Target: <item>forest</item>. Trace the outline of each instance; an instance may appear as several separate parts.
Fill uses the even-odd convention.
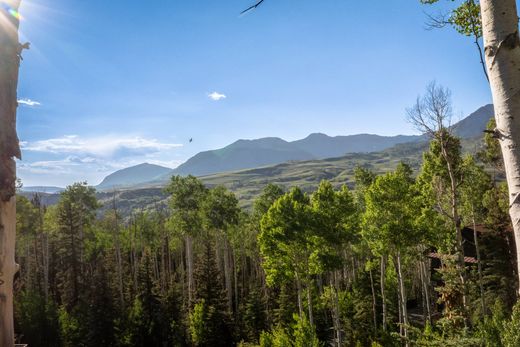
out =
[[[432,84],[409,112],[409,119],[431,136],[418,173],[403,161],[395,170],[378,175],[363,167],[355,168],[355,188],[337,187],[324,180],[315,191],[303,191],[296,186],[288,191],[268,183],[250,210],[241,209],[234,193],[222,186],[207,187],[194,176],[174,176],[165,190],[169,197],[168,206],[136,211],[126,218],[119,213],[116,198],[101,216],[94,189],[81,182],[67,187],[56,205],[44,206],[36,193],[32,199],[17,197],[17,261],[21,266],[15,282],[15,322],[18,342],[36,346],[298,346],[520,346],[520,304],[516,304],[517,279],[511,222],[508,213],[508,199],[499,144],[491,130],[485,136],[480,150],[472,155],[463,153],[458,139],[447,125],[451,111],[449,90]],[[487,129],[496,127],[491,119]]]
[[[426,29],[450,28],[471,41],[490,90],[494,112],[478,149],[465,152],[451,124],[453,113],[451,92],[433,81],[407,112],[408,120],[428,142],[420,164],[403,161],[378,173],[361,164],[352,171],[355,183],[323,180],[315,190],[296,185],[289,188],[267,183],[252,204],[245,207],[229,186],[205,183],[193,175],[173,175],[163,190],[168,203],[122,212],[116,195],[102,206],[93,187],[82,181],[67,186],[55,204],[45,204],[40,194],[22,195],[21,169],[48,175],[64,173],[51,168],[113,168],[115,159],[154,158],[184,146],[165,125],[165,119],[187,131],[186,119],[195,119],[201,140],[216,129],[245,131],[245,117],[250,117],[246,128],[285,129],[311,121],[328,122],[324,109],[336,116],[352,105],[344,102],[347,94],[361,103],[389,105],[416,81],[404,78],[430,71],[433,75],[449,68],[446,57],[425,54],[411,62],[406,59],[425,48],[425,38],[411,35],[411,29],[402,28],[402,37],[392,34],[404,8],[392,8],[374,18],[381,5],[365,8],[370,17],[340,15],[353,27],[330,26],[320,34],[311,30],[325,26],[335,13],[320,16],[309,8],[303,26],[284,15],[231,26],[208,15],[218,8],[166,6],[161,13],[125,2],[123,7],[103,2],[106,11],[90,8],[90,22],[82,20],[90,2],[83,2],[74,16],[59,8],[44,12],[31,30],[37,40],[30,82],[19,78],[24,52],[32,46],[20,29],[22,0],[0,0],[0,347],[22,346],[39,347],[143,346],[340,347],[435,346],[520,347],[520,117],[520,41],[516,0],[420,0],[419,4],[442,9],[426,13]],[[129,136],[129,126],[143,129],[146,122],[155,125],[153,137]],[[234,107],[225,108],[223,86],[235,91],[238,101]],[[463,80],[470,94],[474,81],[452,69],[451,83]],[[374,87],[396,71],[386,89],[375,98]],[[240,16],[265,7],[265,0],[256,0]],[[374,118],[371,122],[387,126],[396,119]],[[21,123],[16,121],[18,107],[28,107]],[[287,110],[295,110],[289,123],[280,122]],[[112,127],[121,134],[91,135]],[[268,31],[282,22],[292,31]],[[296,96],[291,105],[272,101]],[[406,52],[400,41],[418,46]],[[186,145],[194,145],[192,136],[184,134]],[[355,37],[336,41],[355,29]],[[320,109],[312,108],[315,97],[320,97]],[[32,153],[24,166],[21,153]],[[260,45],[263,35],[274,42]],[[299,42],[292,41],[294,35],[304,33]],[[427,65],[439,65],[438,70],[426,70]],[[170,153],[168,163],[181,157]],[[449,53],[453,46],[437,47]],[[352,124],[366,116],[360,112]],[[39,94],[45,102],[30,99]],[[295,4],[282,7],[289,13]]]

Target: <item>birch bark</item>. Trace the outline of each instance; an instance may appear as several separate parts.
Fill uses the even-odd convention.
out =
[[[13,300],[13,284],[14,276],[17,271],[17,265],[14,258],[15,242],[16,218],[15,184],[16,178],[16,165],[14,161],[14,157],[20,158],[21,156],[16,130],[17,90],[20,55],[22,47],[18,40],[18,19],[10,15],[3,10],[0,14],[0,346],[10,347],[14,345]],[[20,5],[20,0],[7,0],[6,4],[17,11]]]
[[[480,0],[483,34],[485,46],[485,56],[493,99],[497,127],[496,132],[499,138],[503,156],[507,181],[509,190],[510,212],[515,236],[517,259],[520,259],[520,121],[520,41],[518,29],[518,20],[516,0]],[[517,265],[520,274],[520,261]]]

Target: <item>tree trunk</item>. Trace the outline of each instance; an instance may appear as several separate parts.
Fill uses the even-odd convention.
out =
[[[295,274],[296,279],[297,289],[297,297],[298,303],[299,317],[301,318],[303,317],[303,313],[302,294],[301,281],[299,277],[298,273]]]
[[[191,311],[192,299],[193,301],[194,284],[194,280],[193,267],[194,261],[193,256],[193,252],[192,237],[188,235],[186,237],[186,256],[188,283],[188,304]]]
[[[432,323],[431,310],[430,295],[429,286],[430,280],[428,276],[427,275],[427,269],[425,264],[423,260],[421,260],[419,266],[420,264],[420,270],[423,289],[424,295],[424,300],[426,308],[427,321],[431,324]],[[426,321],[425,319],[425,323],[426,325]]]
[[[113,206],[114,220],[114,233],[113,237],[114,239],[115,251],[117,270],[117,280],[119,295],[120,305],[123,310],[125,306],[123,289],[123,278],[122,259],[120,239],[120,231],[118,215],[116,202],[114,194]]]
[[[373,317],[374,331],[377,332],[377,312],[376,308],[377,306],[375,290],[373,277],[371,268],[369,271],[371,287],[372,299],[372,309]]]
[[[401,253],[398,251],[397,253],[396,262],[399,286],[400,309],[402,316],[402,330],[404,335],[405,341],[405,345],[409,347],[408,336],[408,319],[406,303],[407,303],[403,274],[402,275]]]
[[[13,346],[14,342],[13,304],[13,284],[14,276],[17,270],[17,266],[14,259],[14,252],[16,221],[16,204],[14,196],[8,201],[4,201],[0,199],[0,346]]]
[[[477,260],[477,264],[479,284],[481,300],[482,310],[483,310],[482,314],[485,315],[487,310],[486,307],[484,293],[483,280],[482,267],[480,251],[478,240],[478,235],[477,235],[475,215],[474,211],[472,211],[472,220],[474,235],[474,240],[476,252]]]
[[[14,259],[15,246],[16,216],[15,186],[16,176],[16,166],[13,157],[21,158],[19,143],[16,132],[17,87],[21,48],[18,39],[18,19],[3,10],[0,14],[0,346],[10,347],[14,345],[13,300],[13,284],[14,276],[17,271],[17,266]],[[4,2],[17,12],[21,0],[9,0]]]
[[[386,314],[387,316],[386,303],[385,283],[386,273],[386,256],[382,256],[381,259],[381,288],[382,310],[382,323],[383,331],[386,331]]]
[[[333,281],[331,278],[331,286],[334,292],[334,300],[333,307],[334,305],[333,314],[334,326],[337,346],[339,347],[343,346],[341,326],[341,322],[338,291],[339,289],[338,280],[336,270],[333,273]]]
[[[233,312],[233,296],[232,281],[231,254],[229,242],[226,237],[223,239],[224,247],[224,252],[223,256],[224,260],[224,276],[226,292],[227,302],[229,312]]]
[[[309,321],[310,325],[314,327],[313,309],[312,298],[312,292],[311,294],[312,287],[311,285],[312,279],[308,279],[306,282],[307,286],[307,301],[308,305]]]
[[[518,18],[515,0],[481,0],[482,25],[485,48],[485,56],[493,99],[496,123],[497,127],[496,131],[500,141],[509,191],[510,207],[510,216],[512,220],[515,235],[518,271],[520,275],[520,223],[520,92],[520,39],[518,31]]]
[[[234,300],[235,306],[234,305],[235,313],[239,313],[239,299],[238,280],[238,271],[239,271],[237,263],[238,263],[235,255],[233,254],[232,262],[233,264],[233,278],[234,286],[233,284],[234,290],[234,294],[235,302]]]

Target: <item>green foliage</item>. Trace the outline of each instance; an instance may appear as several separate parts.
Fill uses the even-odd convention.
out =
[[[480,338],[482,342],[485,347],[504,347],[501,340],[501,336],[503,333],[504,325],[506,318],[505,308],[504,305],[500,299],[497,299],[492,309],[492,313],[491,317],[485,317],[482,322],[478,322],[476,336]]]
[[[415,200],[416,194],[414,187],[414,181],[409,167],[403,164],[396,171],[377,177],[375,181],[367,190],[365,195],[366,205],[366,211],[363,218],[363,228],[362,233],[363,237],[376,255],[392,254],[401,250],[404,250],[412,244],[417,244],[421,239],[422,235],[415,226],[415,220],[417,213]]]
[[[202,230],[202,226],[203,220],[201,214],[203,202],[208,192],[204,184],[192,175],[185,177],[177,176],[173,176],[169,185],[165,190],[170,196],[170,207],[173,213],[170,223],[173,229],[184,235],[189,235],[193,236]]]
[[[311,325],[305,315],[301,317],[295,314],[293,317],[294,323],[290,331],[279,326],[270,332],[263,332],[260,336],[260,347],[319,347],[324,345],[317,338],[315,330]]]
[[[450,25],[458,32],[463,35],[477,38],[477,39],[482,37],[482,25],[480,15],[480,5],[477,0],[462,0],[458,6],[451,10],[451,12],[447,18],[442,17],[435,20],[435,22],[431,24],[438,27],[446,25]],[[420,0],[421,3],[430,5],[439,2],[439,0]],[[455,0],[450,0],[451,2],[455,2]]]
[[[259,340],[260,333],[268,328],[267,316],[265,309],[265,303],[258,289],[254,288],[249,294],[246,300],[244,307],[243,321],[245,326],[246,334],[248,341],[253,341],[258,342]]]
[[[62,342],[63,347],[86,346],[83,342],[84,331],[82,329],[81,319],[78,316],[76,312],[69,313],[63,306],[59,310],[59,314],[60,334]]]
[[[208,333],[206,329],[205,323],[207,319],[208,314],[204,299],[203,298],[200,302],[196,303],[189,317],[189,327],[192,343],[197,346],[203,345],[206,342]]]
[[[262,332],[260,339],[260,347],[293,347],[292,338],[283,327],[278,326],[271,332]]]
[[[197,333],[197,340],[192,340],[199,346],[227,346],[233,343],[233,339],[231,327],[230,313],[227,308],[225,291],[222,287],[222,278],[215,262],[214,253],[209,240],[205,242],[204,251],[198,260],[195,275],[195,281],[200,284],[196,289],[195,297],[199,306],[197,316],[190,317],[190,323],[193,323]],[[193,339],[193,331],[191,333]]]
[[[460,274],[456,265],[456,260],[454,256],[446,255],[442,261],[442,267],[438,270],[443,280],[443,284],[435,288],[435,289],[440,295],[438,302],[444,306],[443,315],[438,324],[441,328],[444,335],[449,336],[457,335],[460,330],[464,328],[464,315],[462,302],[463,298],[463,293],[465,289],[460,280]]]
[[[310,323],[306,316],[304,315],[301,317],[294,315],[295,323],[293,327],[293,347],[318,347],[322,346],[316,335],[315,329]]]
[[[502,343],[504,347],[513,347],[520,346],[520,333],[519,335],[520,327],[520,300],[513,308],[513,313],[512,311],[511,319],[504,324],[503,328],[503,332],[501,338]]]
[[[477,157],[484,163],[493,167],[495,171],[501,172],[504,170],[504,166],[503,161],[502,154],[499,141],[495,133],[496,125],[495,118],[491,118],[488,123],[486,127],[486,132],[484,136],[484,148],[477,153]]]
[[[16,297],[16,305],[15,320],[18,330],[23,332],[23,341],[31,345],[46,347],[54,347],[60,345],[60,337],[59,312],[55,303],[51,301],[46,302],[45,298],[38,293],[34,291],[25,290]]]

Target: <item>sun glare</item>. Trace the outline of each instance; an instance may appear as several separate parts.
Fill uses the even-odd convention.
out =
[[[17,9],[13,8],[10,4],[4,1],[0,2],[0,7],[3,11],[6,14],[11,16],[12,17],[18,19],[16,20],[21,20],[22,18],[22,17]]]

